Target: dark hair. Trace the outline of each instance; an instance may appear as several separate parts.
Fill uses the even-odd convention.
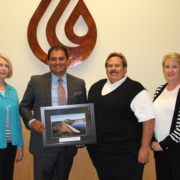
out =
[[[66,58],[69,59],[68,53],[66,48],[62,46],[58,45],[51,47],[48,52],[48,60],[50,60],[50,55],[52,51],[58,51],[60,50],[64,51]]]
[[[105,65],[106,69],[107,68],[108,62],[108,60],[112,57],[116,56],[121,58],[122,60],[123,67],[127,67],[127,61],[125,57],[122,53],[112,52],[114,53],[109,54],[109,55],[106,60]]]

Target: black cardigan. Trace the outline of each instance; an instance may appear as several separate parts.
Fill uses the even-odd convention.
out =
[[[159,143],[163,150],[166,154],[167,158],[171,159],[176,161],[176,160],[180,161],[180,91],[179,89],[176,101],[175,108],[174,112],[171,126],[170,131],[170,133],[163,141],[159,142]],[[155,94],[154,93],[154,98],[153,103],[163,91],[167,85],[167,82],[166,84],[161,86],[157,88]],[[157,153],[157,156],[159,152],[155,152],[155,158]],[[154,136],[153,142],[154,141],[157,141]]]

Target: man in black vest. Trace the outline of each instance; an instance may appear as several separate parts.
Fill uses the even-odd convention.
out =
[[[132,80],[126,76],[127,68],[127,61],[123,54],[119,53],[111,53],[108,57],[105,64],[108,79],[104,79],[97,82],[90,88],[88,99],[88,103],[94,103],[95,107],[95,114],[97,134],[97,144],[93,145],[88,145],[89,154],[96,169],[100,180],[141,180],[142,178],[144,166],[149,160],[149,156],[150,144],[152,137],[154,126],[154,120],[155,116],[150,97],[148,93],[140,83]]]

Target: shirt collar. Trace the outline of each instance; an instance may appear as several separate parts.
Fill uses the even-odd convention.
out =
[[[112,83],[108,80],[110,79],[107,79],[107,85],[110,87],[115,87],[120,86],[124,81],[125,83],[125,81],[127,77],[127,76],[126,74],[124,78],[120,80],[115,83],[111,84]]]
[[[61,78],[57,76],[52,73],[51,74],[53,83],[54,82],[58,82],[58,79]],[[61,77],[66,84],[67,81],[67,73],[66,73]]]
[[[5,87],[6,85],[5,91],[10,90],[12,89],[10,85],[5,82]]]

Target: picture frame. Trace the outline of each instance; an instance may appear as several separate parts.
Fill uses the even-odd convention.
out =
[[[94,108],[94,104],[92,103],[88,103],[84,104],[69,105],[57,106],[51,106],[41,107],[41,120],[44,125],[46,129],[42,135],[43,137],[43,146],[44,148],[53,147],[65,146],[80,145],[92,144],[96,143],[96,134],[95,123]]]

